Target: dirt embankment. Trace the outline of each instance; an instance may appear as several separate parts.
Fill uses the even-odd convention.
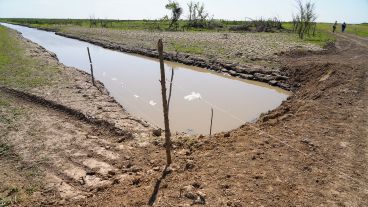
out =
[[[143,120],[134,117],[127,113],[124,108],[111,97],[101,82],[97,81],[95,86],[92,85],[91,77],[89,74],[75,68],[67,67],[59,63],[55,55],[42,47],[28,40],[23,39],[17,32],[17,38],[22,40],[28,56],[41,60],[45,64],[51,65],[60,69],[59,77],[55,84],[28,89],[19,89],[2,86],[2,90],[15,95],[24,97],[48,106],[62,110],[95,124],[99,125],[103,125],[118,134],[130,136],[136,135],[143,136],[148,136],[150,131],[155,127]]]
[[[159,189],[154,206],[322,206],[365,206],[368,202],[368,161],[368,116],[367,63],[368,53],[366,40],[361,40],[353,36],[340,35],[336,44],[337,48],[325,54],[290,54],[283,57],[283,71],[291,76],[290,83],[297,82],[301,83],[300,89],[277,109],[261,117],[260,121],[254,124],[246,124],[242,127],[231,132],[218,134],[213,137],[200,138],[198,144],[177,151],[175,161],[177,170],[161,180],[160,175],[143,177],[137,186],[118,186],[77,204],[85,206],[145,206],[155,189]],[[147,175],[149,171],[142,174]]]
[[[116,162],[104,162],[104,160],[118,160],[120,156],[110,149],[108,140],[99,142],[93,141],[101,137],[109,137],[110,142],[117,143],[128,142],[133,139],[135,143],[143,142],[151,137],[151,133],[156,127],[127,113],[108,93],[103,84],[97,81],[97,87],[92,85],[90,75],[74,68],[66,67],[58,62],[56,56],[43,48],[25,39],[17,32],[8,30],[9,35],[25,57],[34,59],[37,65],[46,65],[52,69],[50,76],[51,83],[36,87],[20,87],[0,85],[0,179],[0,206],[12,204],[17,205],[34,206],[51,204],[56,205],[56,201],[79,199],[91,195],[90,191],[95,191],[113,184],[119,181],[121,173],[115,172],[112,164],[116,165]],[[26,62],[12,63],[10,70],[20,70],[16,67],[33,67]],[[74,182],[85,186],[83,191],[69,183]],[[99,176],[95,176],[97,169],[101,169]],[[88,173],[85,169],[89,169]]]
[[[174,162],[171,173],[162,177],[162,172],[165,161],[162,139],[138,136],[134,139],[124,139],[111,132],[68,113],[42,105],[1,90],[0,95],[14,108],[19,108],[24,114],[17,119],[16,123],[3,125],[5,130],[1,130],[2,140],[10,144],[18,160],[0,153],[1,165],[10,167],[0,169],[6,185],[10,187],[0,190],[0,195],[14,200],[15,191],[11,186],[23,181],[24,173],[36,167],[39,173],[31,178],[39,184],[30,200],[24,201],[18,205],[31,206],[43,205],[56,206],[144,206],[154,200],[154,206],[313,206],[365,206],[368,202],[368,139],[368,102],[367,77],[368,53],[366,40],[346,35],[338,35],[337,48],[324,54],[311,52],[288,54],[279,58],[282,64],[281,71],[289,76],[288,84],[300,83],[300,88],[277,109],[261,117],[257,123],[245,125],[228,133],[219,133],[212,137],[175,137],[173,154]],[[75,89],[79,99],[72,99],[86,101],[83,97],[91,89],[88,80],[72,75],[74,82],[82,81],[86,87]],[[0,111],[6,116],[12,117],[12,110]],[[21,161],[23,168],[11,168]],[[65,90],[74,87],[64,86]],[[97,95],[91,99],[97,99]]]

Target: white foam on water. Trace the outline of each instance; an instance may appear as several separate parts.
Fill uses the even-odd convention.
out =
[[[150,100],[149,103],[151,106],[155,106],[157,103],[152,100]]]
[[[201,99],[202,98],[200,93],[192,92],[192,93],[184,97],[185,100],[192,101],[197,99]]]

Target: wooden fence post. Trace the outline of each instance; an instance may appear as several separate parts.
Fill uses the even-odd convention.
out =
[[[166,93],[166,85],[165,72],[163,56],[163,46],[162,39],[159,39],[158,44],[158,49],[160,65],[161,79],[160,81],[161,83],[162,100],[164,117],[165,133],[165,145],[166,149],[167,167],[171,165],[172,161],[171,156],[171,134],[169,124],[169,118],[168,103]]]
[[[90,63],[90,67],[92,79],[93,86],[96,86],[95,83],[93,71],[93,67],[91,58],[90,54],[89,47],[87,47],[88,54]]]
[[[212,131],[213,117],[213,108],[211,108],[211,116],[210,129],[210,137],[212,135]]]
[[[169,93],[168,102],[168,112],[170,108],[170,104],[172,92],[173,81],[174,73],[174,68],[172,68],[171,78],[170,83]]]

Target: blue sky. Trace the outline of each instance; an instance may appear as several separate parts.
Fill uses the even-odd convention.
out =
[[[160,18],[169,13],[163,6],[169,1],[165,0],[0,0],[0,17],[49,18],[89,18],[92,14],[97,18],[132,19],[155,19]],[[209,13],[218,19],[223,19],[242,20],[246,17],[253,18],[268,18],[276,16],[283,20],[291,20],[292,13],[296,8],[295,0],[198,0],[204,3]],[[313,0],[316,6],[318,17],[317,21],[324,22],[345,21],[349,23],[355,23],[368,22],[368,0]],[[187,9],[186,5],[190,0],[176,0],[186,9],[183,18],[187,16]]]

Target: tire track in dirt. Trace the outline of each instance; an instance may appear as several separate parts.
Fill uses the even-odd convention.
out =
[[[119,143],[115,140],[122,140],[124,136],[117,136],[76,117],[70,114],[27,99],[24,99],[12,93],[4,93],[4,90],[0,90],[0,93],[5,95],[13,104],[18,105],[22,108],[27,111],[27,117],[23,117],[21,123],[23,124],[16,130],[11,131],[7,137],[7,141],[14,146],[17,153],[25,162],[36,163],[42,170],[45,176],[46,188],[56,192],[62,200],[77,200],[91,196],[93,192],[99,191],[109,187],[125,179],[128,176],[120,169],[122,166],[114,167],[118,162],[125,163],[121,158],[125,156],[124,149],[129,148],[129,142],[126,141]],[[132,156],[129,151],[127,157]],[[97,140],[102,140],[103,144]]]

